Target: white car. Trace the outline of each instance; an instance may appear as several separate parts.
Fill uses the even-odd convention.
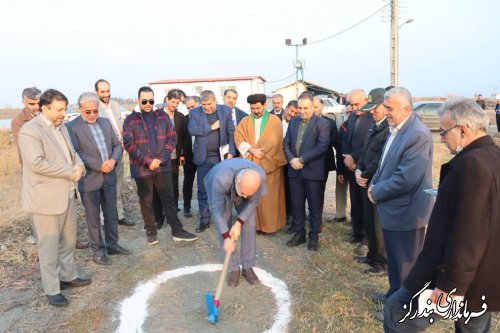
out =
[[[74,111],[71,107],[67,107],[66,111],[66,115],[64,119],[64,123],[66,123],[72,121],[74,119],[75,119],[80,116],[80,113]]]
[[[322,113],[326,116],[331,118],[335,120],[338,127],[347,120],[347,116],[346,109],[345,105],[340,104],[332,98],[324,96],[320,96],[320,97],[323,102],[324,108]]]

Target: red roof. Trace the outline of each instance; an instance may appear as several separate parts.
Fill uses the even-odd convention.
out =
[[[241,76],[239,77],[232,77],[210,78],[187,79],[158,80],[160,81],[149,82],[150,85],[155,84],[166,84],[187,83],[208,82],[212,82],[235,81],[247,81],[256,79],[260,79],[265,82],[267,81],[262,77],[260,76]]]

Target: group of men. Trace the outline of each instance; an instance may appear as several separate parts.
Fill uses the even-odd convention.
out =
[[[341,125],[322,115],[322,99],[306,92],[283,108],[283,96],[273,96],[271,113],[266,110],[266,94],[254,94],[247,97],[250,116],[236,107],[238,93],[233,88],[224,91],[224,105],[217,104],[215,94],[207,89],[198,96],[187,96],[180,90],[169,91],[161,108],[156,108],[154,92],[148,86],[138,89],[137,109],[123,120],[110,96],[109,82],[100,79],[95,85],[95,92],[83,93],[78,100],[81,116],[62,127],[68,101],[62,93],[49,89],[42,94],[33,88],[22,93],[26,108],[18,118],[24,119],[14,136],[18,143],[23,167],[23,207],[32,214],[38,242],[43,287],[51,305],[62,306],[68,304],[60,289],[91,284],[89,279],[77,277],[74,262],[76,235],[76,198],[79,193],[86,212],[90,246],[95,264],[110,264],[107,255],[132,253],[118,244],[118,224],[134,225],[123,217],[119,185],[123,176],[122,149],[129,153],[131,176],[135,180],[148,244],[158,244],[157,233],[166,218],[175,241],[195,241],[197,236],[185,231],[178,217],[178,169],[184,167],[183,193],[185,217],[190,217],[193,182],[197,173],[199,217],[197,233],[206,231],[214,220],[223,253],[235,250],[235,242],[241,238],[240,254],[231,258],[227,284],[236,287],[241,274],[251,285],[260,282],[254,272],[256,233],[274,233],[290,223],[287,233],[294,234],[286,244],[291,247],[306,243],[309,250],[317,252],[322,225],[325,185],[330,171],[337,169],[336,186],[348,184],[351,204],[352,235],[348,241],[360,244],[356,250],[356,259],[371,266],[366,272],[373,275],[389,274],[389,291],[374,295],[375,300],[387,303],[384,314],[378,314],[388,333],[423,328],[428,324],[417,320],[399,321],[403,303],[412,302],[412,296],[428,282],[434,287],[433,302],[441,292],[447,295],[454,286],[477,308],[481,291],[488,295],[490,310],[498,312],[500,295],[487,278],[487,273],[496,276],[500,265],[494,252],[499,237],[499,210],[493,202],[498,202],[498,173],[493,170],[500,160],[499,150],[486,134],[487,117],[476,103],[464,100],[446,103],[442,111],[440,136],[455,158],[443,167],[436,204],[426,190],[432,189],[433,140],[430,131],[412,111],[412,95],[403,87],[375,88],[367,97],[362,89],[352,90],[347,96],[348,120]],[[489,326],[488,315],[470,321],[479,327]],[[182,115],[177,109],[182,101],[189,113]],[[50,197],[54,204],[47,205],[45,197]],[[480,191],[471,183],[481,182]],[[231,217],[233,205],[238,217]],[[310,215],[306,219],[306,200]],[[104,241],[101,235],[101,222],[104,229]],[[341,222],[345,215],[334,219]]]

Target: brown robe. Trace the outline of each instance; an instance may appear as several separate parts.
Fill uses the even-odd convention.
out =
[[[276,115],[269,114],[267,122],[258,142],[255,142],[255,129],[250,116],[243,118],[236,128],[235,133],[235,144],[238,148],[242,142],[246,142],[254,148],[258,148],[263,149],[264,155],[260,160],[249,152],[244,157],[262,167],[266,172],[266,179],[265,183],[268,194],[261,197],[256,213],[256,229],[263,232],[270,233],[278,231],[285,225],[286,219],[285,189],[284,187],[283,166],[287,164],[283,149],[283,140],[282,125],[280,120]]]

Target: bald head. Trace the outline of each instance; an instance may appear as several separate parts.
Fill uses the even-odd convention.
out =
[[[250,169],[242,169],[237,175],[235,179],[236,190],[238,194],[242,197],[246,198],[255,194],[260,187],[261,179],[259,174],[256,170]]]
[[[358,110],[368,102],[368,101],[365,93],[363,89],[353,89],[349,94],[349,100],[350,104],[353,110],[356,114],[360,113],[364,113],[363,112]]]

